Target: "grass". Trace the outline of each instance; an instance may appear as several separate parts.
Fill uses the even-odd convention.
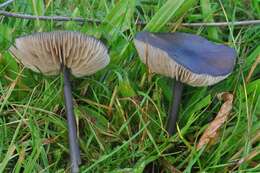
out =
[[[59,173],[68,171],[69,165],[67,130],[62,91],[62,76],[46,77],[24,68],[13,59],[8,50],[16,37],[40,31],[67,30],[76,30],[99,38],[109,47],[111,62],[105,69],[92,76],[77,79],[73,78],[73,93],[75,100],[75,111],[79,127],[81,155],[83,162],[80,172],[100,172],[123,173],[128,172],[141,173],[146,165],[154,160],[159,159],[161,164],[165,166],[165,172],[169,172],[172,167],[184,172],[260,172],[259,156],[252,157],[259,147],[260,119],[260,71],[259,64],[249,82],[244,81],[249,71],[260,51],[260,26],[228,27],[207,27],[191,28],[165,25],[170,22],[229,21],[260,19],[260,4],[259,0],[248,1],[244,0],[231,1],[209,0],[188,0],[184,1],[170,0],[127,0],[121,1],[91,0],[87,1],[57,0],[31,0],[25,1],[19,0],[5,8],[8,11],[26,13],[37,15],[63,15],[75,17],[79,16],[102,20],[102,25],[82,24],[74,22],[34,21],[0,17],[0,172],[29,173],[34,172]],[[144,29],[151,31],[180,31],[198,34],[216,42],[227,44],[235,48],[239,54],[234,72],[224,81],[211,87],[197,88],[185,87],[179,122],[179,133],[170,138],[167,137],[164,127],[171,97],[171,80],[162,76],[148,73],[148,69],[139,59],[132,40],[136,32]],[[234,106],[228,122],[223,126],[214,144],[200,151],[196,151],[196,143],[208,124],[215,116],[222,103],[216,99],[216,93],[228,91],[235,94]],[[136,19],[148,24],[143,27],[135,24]],[[170,153],[164,153],[171,145],[175,149]],[[244,158],[246,160],[239,165],[238,160]]]

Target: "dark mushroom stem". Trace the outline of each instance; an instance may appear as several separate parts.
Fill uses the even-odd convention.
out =
[[[179,81],[175,80],[175,82],[173,86],[173,98],[172,103],[170,109],[170,110],[167,122],[167,126],[166,126],[169,136],[171,136],[175,133],[176,129],[176,123],[178,118],[179,108],[179,107],[181,100],[183,88],[183,83]],[[145,171],[143,172],[148,173],[153,173],[160,172],[160,167],[156,161],[154,161],[145,166]],[[169,150],[166,151],[169,152]]]
[[[81,162],[80,155],[80,151],[78,142],[77,137],[77,131],[76,124],[73,107],[73,101],[71,87],[71,83],[69,78],[70,76],[70,71],[67,67],[63,66],[64,82],[64,92],[65,104],[67,120],[68,124],[69,138],[70,158],[71,162],[71,172],[74,173],[78,173],[79,171],[79,166],[78,166]]]
[[[176,129],[176,124],[178,117],[180,103],[182,95],[183,87],[183,83],[179,81],[175,80],[175,83],[173,87],[173,99],[171,109],[170,107],[170,112],[167,123],[167,131],[170,136],[171,136],[175,133]]]

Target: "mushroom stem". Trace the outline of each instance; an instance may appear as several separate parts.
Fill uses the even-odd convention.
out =
[[[179,81],[175,80],[175,83],[173,87],[173,98],[172,105],[170,109],[170,114],[168,118],[167,125],[167,131],[170,136],[172,136],[175,132],[176,128],[176,124],[178,117],[179,107],[182,95],[183,87],[183,83]]]
[[[68,124],[69,138],[70,158],[71,162],[71,172],[73,173],[77,173],[79,172],[79,168],[78,166],[81,162],[80,155],[80,151],[78,142],[77,137],[77,133],[76,124],[73,107],[73,101],[71,87],[71,83],[69,78],[70,74],[70,72],[68,68],[64,66],[63,68],[64,78],[64,92],[65,104],[67,120]]]

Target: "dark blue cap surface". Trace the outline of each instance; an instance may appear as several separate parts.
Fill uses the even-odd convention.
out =
[[[213,43],[202,37],[196,35],[184,33],[177,32],[173,33],[159,33],[139,32],[136,36],[136,40],[144,42],[167,53],[169,57],[179,64],[188,69],[192,72],[198,74],[207,74],[213,76],[223,76],[228,74],[232,72],[235,63],[236,53],[234,49],[227,46]]]

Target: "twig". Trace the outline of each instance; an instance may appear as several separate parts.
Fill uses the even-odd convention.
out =
[[[15,13],[9,12],[2,10],[0,10],[0,15],[6,16],[7,17],[11,17],[23,19],[39,20],[43,20],[62,21],[72,21],[84,23],[88,23],[99,24],[103,22],[101,20],[93,19],[89,19],[80,17],[76,17],[58,16],[38,16],[27,14]],[[214,22],[206,23],[202,22],[196,23],[183,23],[179,24],[182,26],[191,27],[199,27],[203,26],[207,27],[216,26],[228,26],[230,25],[235,26],[254,25],[258,25],[260,24],[260,20],[246,20],[244,21],[224,22]],[[145,26],[147,23],[139,21],[136,24],[138,25]],[[178,23],[170,23],[167,25],[175,25]]]
[[[23,19],[40,20],[45,20],[62,21],[68,21],[83,22],[98,23],[96,24],[101,23],[101,21],[93,19],[87,19],[79,17],[74,17],[58,16],[37,16],[26,14],[17,13],[13,13],[2,10],[0,10],[0,15],[6,16],[7,17],[11,17]]]
[[[13,2],[15,0],[7,0],[7,1],[0,4],[0,8],[2,8]]]
[[[245,21],[241,21],[227,22],[215,22],[205,23],[201,22],[197,23],[183,23],[180,25],[185,26],[194,27],[209,26],[227,26],[231,25],[236,26],[253,25],[258,25],[260,24],[260,20],[243,20]]]

